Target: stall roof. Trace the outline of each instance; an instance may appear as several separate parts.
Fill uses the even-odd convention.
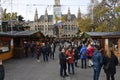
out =
[[[0,36],[3,35],[1,36],[6,36],[19,37],[23,37],[30,36],[40,31],[31,30],[27,30],[29,31],[18,31],[6,32],[0,32]],[[43,35],[41,32],[40,33]]]
[[[0,36],[8,36],[8,33],[2,32],[0,32]]]
[[[85,32],[92,37],[120,37],[120,32]]]
[[[30,30],[28,31],[19,31],[15,32],[17,31],[12,32],[12,34],[11,33],[11,32],[8,33],[12,35],[17,37],[20,36],[29,36],[34,34],[40,31]]]

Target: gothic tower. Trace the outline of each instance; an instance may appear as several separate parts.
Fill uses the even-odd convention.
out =
[[[44,18],[45,22],[49,21],[48,20],[48,15],[47,10],[46,8]]]
[[[58,18],[61,19],[61,15],[62,15],[61,9],[60,0],[55,0],[55,3],[53,9],[53,23],[56,24],[57,22],[56,18],[57,16],[57,20]]]
[[[53,24],[58,25],[59,22],[61,22],[61,18],[62,14],[61,9],[60,0],[56,0],[54,1],[55,3],[53,9]],[[56,34],[55,35],[59,37],[61,35],[61,31],[60,28],[57,27],[59,26],[54,26],[58,29],[55,31]]]
[[[60,0],[55,0],[55,5],[60,5]]]
[[[36,7],[36,9],[34,19],[35,22],[39,21],[38,20],[38,12]]]
[[[71,21],[71,15],[70,8],[68,8],[67,20],[70,21]]]
[[[81,18],[81,14],[80,9],[79,7],[78,10],[77,19],[80,19]]]

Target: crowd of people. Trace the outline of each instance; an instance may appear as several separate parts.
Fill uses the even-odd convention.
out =
[[[30,41],[32,42],[25,41],[24,44],[25,57],[26,57],[30,56],[28,53],[30,52],[31,55],[31,57],[36,57],[38,63],[39,61],[40,63],[40,56],[43,56],[43,61],[46,62],[50,59],[49,58],[53,59],[54,61],[54,54],[56,49],[56,45],[59,48],[57,52],[59,52],[59,56],[60,72],[60,76],[62,77],[66,77],[70,75],[75,75],[75,67],[81,67],[81,69],[92,68],[93,68],[93,72],[94,72],[93,76],[93,80],[99,80],[99,77],[101,69],[103,68],[106,75],[106,80],[115,80],[114,74],[115,76],[116,72],[116,67],[118,64],[118,60],[116,56],[115,57],[114,52],[111,48],[107,48],[109,49],[103,51],[103,49],[99,43],[95,43],[93,40],[92,42],[88,40],[78,41],[63,40],[56,42],[57,41],[49,42],[49,41],[41,43],[38,41]],[[1,61],[0,62],[0,76],[0,80],[3,80],[4,76],[4,68]],[[79,60],[80,61],[81,64],[78,64]]]
[[[65,77],[72,74],[73,76],[75,73],[74,65],[75,67],[79,67],[80,66],[83,70],[84,67],[85,69],[91,67],[93,68],[93,72],[94,72],[93,76],[93,80],[99,80],[99,77],[101,69],[103,68],[104,71],[106,75],[106,80],[115,80],[114,74],[115,76],[116,72],[116,67],[118,64],[118,60],[116,56],[114,54],[114,50],[113,52],[112,48],[108,48],[107,50],[103,50],[102,46],[98,43],[97,44],[93,42],[87,41],[83,41],[79,42],[68,42],[69,45],[66,47],[65,42],[60,45],[60,52],[59,56],[60,64],[60,75],[61,77]],[[78,60],[81,60],[80,65],[79,65],[78,64]]]
[[[43,56],[43,59],[45,62],[48,61],[48,57],[49,57],[54,60],[54,56],[56,44],[53,42],[45,42],[41,43],[38,41],[34,41],[28,42],[30,41],[25,41],[24,44],[25,57],[28,57],[31,53],[31,57],[35,57],[36,56],[38,62],[40,62],[40,56]],[[29,55],[29,53],[30,53],[30,54]]]

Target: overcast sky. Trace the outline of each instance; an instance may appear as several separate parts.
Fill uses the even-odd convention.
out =
[[[35,10],[37,7],[38,13],[38,15],[39,17],[45,13],[45,9],[47,8],[48,12],[48,14],[53,14],[53,10],[54,0],[6,0],[1,0],[1,4],[3,8],[3,9],[7,8],[7,12],[16,12],[19,14],[17,15],[21,15],[23,16],[25,20],[33,20],[34,18]],[[87,12],[87,8],[90,3],[90,0],[60,0],[60,2],[62,6],[62,13],[65,14],[68,12],[68,6],[70,9],[71,13],[76,15],[78,11],[78,8],[80,8],[82,14],[86,14]],[[12,7],[11,5],[11,1],[12,1]]]

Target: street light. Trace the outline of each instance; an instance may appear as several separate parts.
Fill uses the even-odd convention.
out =
[[[1,6],[1,0],[0,1],[0,21],[1,33],[3,31],[2,26],[2,20],[3,14],[3,10]]]
[[[112,21],[113,23],[112,17],[113,16],[109,15],[109,30],[111,33],[112,29]]]
[[[93,12],[94,6],[94,0],[91,0],[92,9],[92,13],[91,17],[92,23],[91,21],[92,33],[94,30],[94,10]]]
[[[12,33],[13,28],[11,27],[13,27],[12,20],[12,0],[11,1],[11,19],[10,17],[11,21],[10,19],[11,29],[11,35]]]

